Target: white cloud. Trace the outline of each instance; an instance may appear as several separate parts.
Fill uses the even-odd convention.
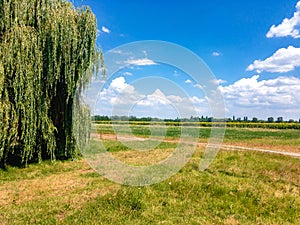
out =
[[[109,104],[129,104],[139,98],[143,97],[144,96],[139,96],[134,87],[134,86],[127,84],[124,77],[118,77],[112,81],[108,88],[104,88],[99,94],[98,92],[98,101],[101,102],[106,102]]]
[[[207,99],[205,98],[200,98],[196,96],[192,96],[190,99],[191,102],[196,105],[199,104],[203,105],[201,104],[207,104]]]
[[[300,48],[296,48],[292,46],[287,47],[289,48],[282,48],[278,50],[270,57],[262,61],[260,60],[255,60],[254,63],[248,66],[247,71],[251,71],[255,70],[259,73],[264,72],[262,71],[273,72],[277,72],[282,73],[292,71],[297,67],[300,67]]]
[[[112,32],[107,28],[108,27],[102,26],[101,30],[103,30],[101,31],[108,34]]]
[[[206,88],[205,87],[207,86],[196,83],[194,83],[189,79],[188,79],[184,82],[187,84],[191,84],[192,87],[197,88],[202,90]],[[227,83],[227,81],[222,79],[213,79],[209,81],[211,83],[215,85],[220,85],[226,83]]]
[[[121,54],[119,55],[123,54],[123,51],[119,49],[113,49],[115,50],[111,50],[111,52],[117,54]]]
[[[222,79],[214,79],[210,81],[212,82],[212,83],[216,85],[220,85],[221,84],[227,83],[227,81]]]
[[[137,105],[142,106],[148,106],[152,107],[160,105],[161,106],[168,105],[172,104],[164,94],[161,90],[157,89],[153,92],[154,93],[148,95],[144,98],[140,100],[137,104]]]
[[[292,18],[285,18],[282,22],[281,24],[277,25],[278,26],[272,25],[266,36],[269,38],[276,37],[285,37],[290,36],[294,38],[300,38],[300,33],[299,29],[300,23],[300,0],[297,4],[296,8],[296,12],[294,14]]]
[[[113,90],[114,90],[119,93],[125,90],[128,90],[126,91],[127,93],[130,89],[130,92],[133,91],[134,88],[131,86],[125,83],[127,82],[125,81],[124,77],[120,77],[115,79],[111,82],[110,88]]]
[[[214,52],[213,51],[212,56],[217,57],[221,55],[221,53],[219,52]]]
[[[284,115],[297,118],[300,114],[300,79],[295,77],[286,77],[282,76],[272,79],[259,81],[259,75],[256,75],[250,78],[243,78],[229,86],[220,86],[220,89],[224,97],[228,112],[232,115],[241,116],[251,116],[248,114],[265,119],[269,116],[282,116]]]
[[[297,120],[300,116],[300,78],[280,76],[273,79],[260,80],[259,74],[249,78],[243,78],[229,85],[218,86],[223,95],[226,107],[227,117],[234,115],[238,117],[248,116],[250,120],[252,116],[265,119],[271,116],[276,117],[282,116],[286,119],[292,118]],[[205,115],[210,116],[211,112],[208,103],[208,97],[190,96],[181,96],[173,94],[166,95],[163,90],[157,89],[150,93],[145,94],[139,91],[132,85],[127,83],[124,77],[118,77],[111,81],[108,87],[102,90],[98,95],[98,102],[96,105],[96,112],[103,115],[124,115],[147,116],[165,118],[169,118],[197,116]]]
[[[138,92],[135,87],[127,83],[124,77],[119,77],[113,80],[112,80],[109,86],[101,91],[98,95],[98,101],[95,110],[98,114],[109,115],[125,115],[148,116],[166,118],[174,118],[178,117],[180,118],[189,117],[193,115],[210,115],[209,107],[205,98],[203,99],[195,96],[189,97],[190,96],[165,95],[162,90],[156,89],[152,94],[146,94]]]
[[[195,84],[192,86],[194,87],[202,90],[205,89],[205,85]]]
[[[130,72],[125,72],[124,75],[127,76],[131,76],[134,75]]]
[[[125,61],[126,64],[138,66],[143,66],[156,65],[157,63],[149,59],[145,58],[141,59],[132,59]]]

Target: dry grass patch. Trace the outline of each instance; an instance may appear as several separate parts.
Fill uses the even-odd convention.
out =
[[[145,166],[157,163],[164,160],[171,155],[174,150],[173,148],[171,149],[156,149],[149,151],[133,151],[135,150],[129,151],[125,151],[112,153],[112,156],[116,159],[127,164],[135,165],[140,166]]]
[[[39,204],[47,200],[48,207],[53,210],[57,210],[57,219],[61,220],[87,202],[94,199],[99,196],[103,196],[109,193],[117,192],[120,187],[121,186],[110,182],[93,171],[85,161],[83,160],[76,163],[77,165],[73,170],[56,174],[51,174],[43,176],[36,176],[32,174],[34,178],[14,180],[0,184],[0,206],[3,218],[0,224],[10,224],[9,219],[30,210],[27,206],[33,204]],[[63,166],[67,167],[71,167],[74,162],[68,162]],[[26,168],[22,170],[30,170]],[[12,209],[16,207],[16,211]],[[36,174],[36,171],[31,172]],[[58,208],[63,207],[61,210]]]

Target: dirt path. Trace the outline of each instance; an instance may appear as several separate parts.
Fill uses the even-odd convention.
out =
[[[281,149],[272,149],[275,147],[273,147],[269,149],[265,148],[255,147],[246,146],[246,144],[239,143],[239,145],[230,144],[232,145],[224,144],[222,144],[221,149],[224,150],[231,150],[248,151],[252,151],[263,152],[267,153],[284,155],[294,157],[300,158],[300,153],[299,149],[293,149],[292,146],[285,147]],[[175,139],[157,139],[153,138],[149,139],[145,138],[128,136],[124,135],[120,136],[121,135],[105,134],[100,135],[95,133],[91,135],[91,137],[106,140],[110,140],[131,141],[146,141],[144,140],[161,141],[171,143],[178,143],[179,140]],[[205,147],[207,146],[207,142],[198,142],[198,146],[201,147]]]
[[[221,149],[228,150],[237,150],[250,151],[254,151],[270,153],[277,154],[285,155],[300,158],[300,153],[292,152],[288,152],[280,150],[274,150],[258,148],[245,147],[241,146],[226,145],[222,145]]]

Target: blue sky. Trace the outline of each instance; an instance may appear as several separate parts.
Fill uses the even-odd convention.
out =
[[[282,116],[286,119],[300,119],[300,3],[296,0],[262,0],[242,1],[232,0],[228,1],[216,0],[207,1],[201,0],[148,1],[134,0],[127,1],[123,0],[77,0],[76,4],[89,5],[97,16],[99,33],[98,43],[105,52],[124,44],[145,40],[160,40],[175,43],[189,49],[203,59],[212,71],[219,83],[226,107],[226,116],[231,117],[257,117],[263,119]],[[137,67],[121,71],[109,79],[100,91],[100,95],[106,94],[106,100],[101,100],[98,113],[103,114],[110,114],[113,103],[109,100],[119,95],[120,87],[134,88],[130,95],[137,94],[143,99],[153,96],[165,98],[172,102],[170,96],[193,99],[200,104],[195,107],[198,114],[209,114],[209,106],[205,103],[205,96],[199,88],[195,89],[196,85],[185,73],[175,68],[159,65],[136,65]],[[176,106],[162,103],[157,104],[159,110],[155,111],[153,105],[147,109],[133,107],[128,114],[135,114],[139,116],[146,116],[147,112],[150,116],[173,117],[176,113],[165,114],[160,113]],[[167,87],[173,90],[171,82],[175,83],[185,91],[186,96],[169,92]],[[135,85],[137,78],[146,77],[156,76],[157,80],[148,79],[146,83],[141,82]],[[163,77],[164,81],[157,78],[159,76]],[[165,81],[165,87],[160,86]],[[143,58],[147,58],[146,51]],[[186,112],[186,116],[192,112]]]

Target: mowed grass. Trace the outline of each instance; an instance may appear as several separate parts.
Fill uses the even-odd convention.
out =
[[[102,177],[93,171],[84,160],[36,164],[23,169],[9,167],[7,171],[0,171],[0,218],[1,224],[119,224],[239,224],[300,224],[300,159],[255,152],[221,151],[207,171],[202,172],[197,169],[204,149],[198,148],[189,163],[175,175],[164,182],[144,187],[132,187],[116,184]],[[133,150],[125,148],[111,152],[119,157],[125,156]],[[165,143],[154,151],[169,151],[168,144],[173,147],[173,143]],[[113,145],[121,145],[115,141],[107,142],[113,150]]]

